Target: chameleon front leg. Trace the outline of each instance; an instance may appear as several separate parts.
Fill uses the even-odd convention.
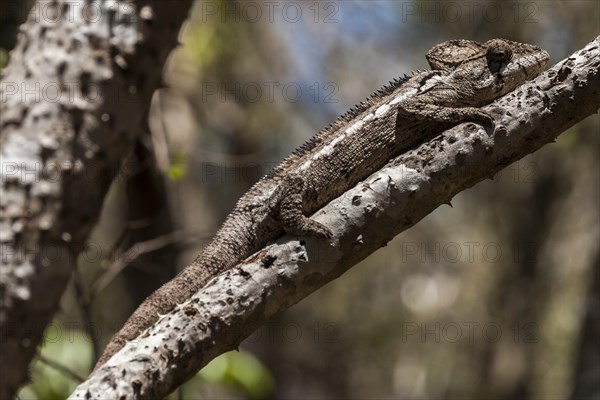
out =
[[[494,127],[494,118],[488,113],[476,107],[449,107],[433,104],[425,100],[415,99],[411,99],[398,104],[398,116],[404,119],[411,120],[430,121],[442,123],[448,123],[457,124],[471,120],[484,122]]]
[[[282,179],[278,193],[278,205],[279,217],[286,232],[295,235],[316,236],[331,239],[333,235],[330,229],[324,225],[308,217],[303,214],[302,199],[306,184],[304,178],[298,174],[290,173]]]

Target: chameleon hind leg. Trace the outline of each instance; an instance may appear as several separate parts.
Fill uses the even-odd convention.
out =
[[[289,174],[284,177],[281,183],[281,187],[279,203],[279,216],[282,222],[284,230],[288,233],[299,235],[314,236],[328,238],[332,238],[332,232],[324,225],[304,215],[302,209],[302,196],[304,192],[305,181],[299,174]]]

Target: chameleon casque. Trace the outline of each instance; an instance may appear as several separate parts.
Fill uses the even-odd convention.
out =
[[[220,273],[231,268],[286,232],[293,234],[317,236],[327,240],[336,236],[327,227],[307,217],[382,167],[392,158],[434,137],[450,126],[467,121],[479,122],[494,129],[494,118],[479,108],[506,94],[543,71],[549,58],[548,53],[536,46],[502,39],[492,39],[482,44],[468,40],[451,40],[435,46],[425,55],[432,69],[395,80],[349,111],[309,140],[258,182],[241,198],[212,241],[187,268],[148,297],[131,316],[124,326],[112,339],[96,366],[101,366],[129,340],[133,339],[178,304],[185,301]]]

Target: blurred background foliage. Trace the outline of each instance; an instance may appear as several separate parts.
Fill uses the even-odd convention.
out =
[[[456,196],[450,207],[444,205],[340,278],[260,328],[237,351],[218,358],[170,398],[392,398],[396,399],[479,398],[593,398],[600,394],[599,301],[599,118],[595,114],[559,137],[558,141],[506,168],[494,178]],[[600,34],[600,1],[475,2],[377,1],[198,1],[181,34],[182,46],[173,53],[163,75],[168,85],[154,96],[147,128],[108,194],[101,219],[80,262],[54,325],[62,332],[62,340],[47,340],[32,371],[32,383],[21,392],[21,398],[64,398],[73,388],[78,375],[85,376],[108,339],[147,295],[192,260],[210,239],[242,193],[283,157],[339,115],[389,81],[408,72],[427,67],[424,55],[433,44],[458,37],[482,41],[497,37],[537,44],[549,51],[553,65]],[[14,44],[17,23],[25,17],[32,2],[8,1],[2,3],[0,64]],[[71,371],[60,370],[54,360]]]

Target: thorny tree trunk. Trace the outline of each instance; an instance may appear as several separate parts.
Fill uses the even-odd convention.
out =
[[[168,54],[177,43],[178,32],[193,0],[162,1],[158,0],[69,2],[65,0],[40,0],[32,9],[25,24],[21,28],[17,44],[3,73],[0,89],[0,143],[1,147],[0,216],[1,273],[0,278],[0,398],[12,398],[18,388],[27,378],[27,368],[42,337],[44,328],[53,316],[75,261],[99,215],[105,193],[135,141],[140,116],[145,114],[152,94],[160,82],[162,68]]]

